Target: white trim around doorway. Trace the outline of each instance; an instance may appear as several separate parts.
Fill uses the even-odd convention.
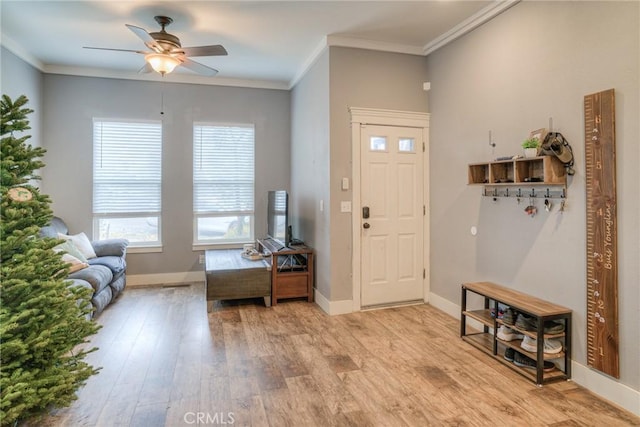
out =
[[[426,209],[424,220],[424,263],[426,271],[424,282],[424,303],[428,302],[430,290],[429,271],[430,248],[429,243],[429,162],[429,113],[366,108],[350,107],[352,138],[351,142],[352,150],[352,253],[352,270],[353,312],[361,311],[361,244],[360,240],[361,184],[360,176],[361,172],[361,152],[360,148],[361,130],[361,125],[379,125],[409,127],[422,128],[425,147],[424,154],[424,198]]]

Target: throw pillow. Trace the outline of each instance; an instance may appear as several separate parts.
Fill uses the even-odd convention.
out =
[[[90,265],[85,262],[83,262],[79,259],[67,253],[63,254],[62,258],[63,262],[70,264],[69,273],[72,273],[88,267]]]
[[[96,258],[96,254],[91,243],[85,233],[81,231],[81,233],[74,235],[57,234],[59,238],[72,241],[74,244],[87,259]]]
[[[79,260],[79,262],[83,263],[87,263],[87,259],[79,249],[75,245],[72,240],[66,240],[65,242],[58,245],[53,248],[54,251],[59,252],[63,251],[72,257]]]
[[[56,246],[52,249],[56,252],[67,252],[62,255],[62,261],[70,265],[69,274],[74,272],[88,267],[87,259],[81,253],[69,239],[63,243]]]

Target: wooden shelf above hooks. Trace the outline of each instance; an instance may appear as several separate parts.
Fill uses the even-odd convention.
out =
[[[468,185],[484,185],[483,196],[492,197],[523,197],[556,198],[566,198],[566,189],[567,175],[565,165],[555,157],[551,156],[540,156],[532,158],[521,158],[482,163],[468,164]]]

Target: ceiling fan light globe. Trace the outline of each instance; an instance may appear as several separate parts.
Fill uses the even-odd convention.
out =
[[[172,72],[181,62],[176,58],[170,55],[156,53],[152,53],[145,56],[145,59],[151,66],[155,71],[163,75]]]

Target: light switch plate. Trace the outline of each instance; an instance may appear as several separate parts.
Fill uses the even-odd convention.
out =
[[[345,213],[346,212],[351,212],[351,202],[349,201],[342,201],[341,204],[341,212]]]
[[[347,190],[349,189],[349,178],[343,176],[341,184],[341,189],[346,191]]]

